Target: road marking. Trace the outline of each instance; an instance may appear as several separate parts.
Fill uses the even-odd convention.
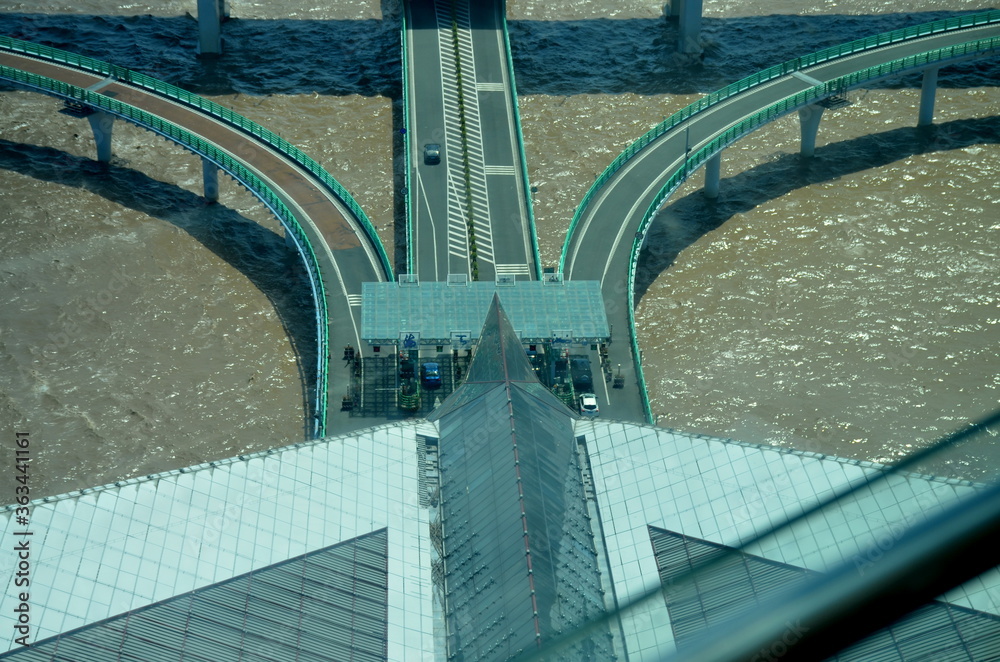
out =
[[[439,281],[438,248],[436,237],[436,222],[429,203],[429,199],[427,195],[419,169],[417,169],[417,181],[421,194],[421,199],[424,203],[431,228],[431,244],[433,248],[433,259],[435,272],[434,279]],[[414,234],[419,234],[419,222],[414,224]],[[412,270],[417,271],[417,265],[410,265]],[[413,241],[419,245],[416,235]],[[415,262],[418,258],[414,256]],[[418,214],[420,209],[417,209]]]
[[[809,84],[812,86],[824,85],[823,81],[817,79],[807,75],[799,71],[795,71],[791,73],[792,76]]]
[[[476,87],[478,91],[490,91],[505,92],[506,90],[505,84],[501,82],[477,82]]]
[[[532,230],[529,224],[528,199],[529,195],[525,189],[528,185],[526,168],[523,167],[522,157],[524,156],[519,142],[519,134],[516,127],[515,116],[517,112],[517,101],[512,92],[512,85],[508,68],[504,66],[501,70],[505,101],[505,113],[507,121],[511,152],[515,165],[521,172],[515,175],[523,248],[525,259],[536,268],[540,257],[536,252],[534,243],[532,239]],[[507,45],[503,30],[497,28],[496,35],[498,53],[506,53]],[[504,20],[503,16],[497,14],[496,19],[499,26]],[[504,12],[502,2],[498,14]]]
[[[610,250],[608,256],[600,281],[602,288],[613,258],[623,237],[626,227],[630,224],[630,220],[647,195],[651,193],[653,189],[661,186],[659,180],[654,180],[635,200],[625,217],[624,221],[621,225]],[[684,160],[684,156],[670,165],[664,172],[669,172]]]
[[[495,270],[497,275],[522,275],[530,277],[531,273],[529,266],[525,264],[495,264]]]
[[[458,101],[459,86],[452,35],[452,6],[450,0],[435,0],[434,4],[438,25],[438,40],[441,65],[445,123],[445,140],[448,158],[449,252],[453,255],[462,255],[467,262],[469,258],[468,215],[464,185],[464,172],[458,169],[461,163],[462,135],[460,131],[460,111]],[[469,192],[471,197],[473,226],[475,230],[478,259],[492,262],[494,250],[482,132],[478,94],[463,94],[469,169]],[[458,3],[456,16],[459,56],[461,60],[463,85],[466,92],[477,89],[475,63],[470,14],[468,5]],[[460,228],[462,233],[461,248],[452,231]]]
[[[362,294],[347,294],[346,297],[348,301],[348,306],[362,306]]]
[[[518,174],[514,166],[485,165],[485,175],[506,175],[515,176]]]
[[[468,261],[468,234],[467,223],[464,212],[464,198],[449,169],[447,176],[448,219],[447,228],[447,245],[449,254]]]

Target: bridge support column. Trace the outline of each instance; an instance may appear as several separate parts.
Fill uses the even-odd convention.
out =
[[[924,70],[922,81],[921,95],[918,119],[918,126],[927,126],[933,123],[936,92],[938,79],[939,67],[932,67]]]
[[[713,200],[718,199],[721,175],[721,157],[722,153],[721,151],[713,156],[706,162],[704,192],[706,197]]]
[[[814,156],[816,139],[824,108],[817,105],[809,105],[802,108],[798,111],[800,122],[800,133],[801,137],[800,154],[803,156],[810,157]]]
[[[688,54],[700,54],[703,50],[699,39],[701,27],[703,8],[703,0],[670,0],[664,11],[665,15],[679,23],[679,41],[678,48],[681,53]]]
[[[224,0],[197,0],[197,8],[199,31],[199,47],[198,51],[200,55],[220,54],[222,49],[221,38],[221,25],[223,4]]]
[[[219,171],[218,167],[210,160],[203,158],[202,160],[203,180],[204,196],[207,201],[212,202],[217,202],[219,198],[219,179],[218,175]]]
[[[112,155],[112,148],[111,143],[114,124],[114,116],[103,111],[97,111],[87,116],[87,117],[93,132],[97,149],[98,161],[105,163],[109,163]]]

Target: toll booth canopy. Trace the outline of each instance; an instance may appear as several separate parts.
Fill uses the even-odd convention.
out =
[[[400,348],[416,349],[422,346],[450,346],[455,349],[470,348],[476,344],[494,293],[498,294],[505,312],[522,343],[565,343],[580,344],[608,342],[610,334],[599,281],[566,281],[558,274],[546,274],[542,281],[515,280],[479,281],[452,278],[447,282],[420,282],[410,275],[400,275],[399,282],[363,283],[361,339],[372,345],[396,345]]]

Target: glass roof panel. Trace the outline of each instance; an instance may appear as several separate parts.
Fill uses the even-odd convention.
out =
[[[597,342],[606,340],[610,334],[599,281],[561,281],[554,285],[536,281],[517,281],[511,286],[498,287],[494,282],[472,281],[458,285],[441,282],[424,282],[414,285],[400,285],[396,283],[364,283],[362,290],[362,339],[372,344],[398,343],[401,331],[419,333],[420,341],[426,344],[451,344],[460,342],[455,334],[461,334],[471,341],[478,339],[493,296],[498,295],[514,328],[524,342],[542,342],[554,339],[571,339],[581,342]]]

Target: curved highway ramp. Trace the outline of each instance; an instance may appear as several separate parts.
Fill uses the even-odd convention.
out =
[[[63,99],[83,115],[90,114],[102,161],[110,158],[110,135],[115,117],[133,122],[200,155],[205,164],[207,198],[217,184],[216,168],[224,170],[265,203],[284,225],[288,240],[297,248],[306,264],[317,311],[318,354],[310,431],[316,437],[348,431],[358,427],[339,406],[341,397],[350,391],[351,372],[343,367],[340,354],[343,346],[363,347],[359,336],[361,283],[392,279],[391,267],[374,230],[352,197],[314,161],[269,131],[212,102],[136,72],[55,49],[3,37],[0,43],[0,78]],[[327,407],[327,399],[333,399],[336,407]]]
[[[839,104],[847,90],[887,77],[920,70],[925,72],[920,114],[921,123],[929,123],[939,68],[962,60],[994,54],[1000,46],[1000,11],[992,11],[907,28],[843,44],[772,67],[707,96],[675,114],[640,138],[612,163],[589,190],[570,225],[559,267],[568,279],[601,281],[609,321],[614,333],[608,357],[614,371],[623,375],[625,388],[611,392],[607,414],[613,418],[654,422],[647,398],[633,316],[635,268],[646,231],[655,214],[674,190],[702,165],[706,165],[706,195],[717,196],[720,160],[725,147],[779,117],[798,110],[802,121],[803,153],[809,156],[824,109]]]

